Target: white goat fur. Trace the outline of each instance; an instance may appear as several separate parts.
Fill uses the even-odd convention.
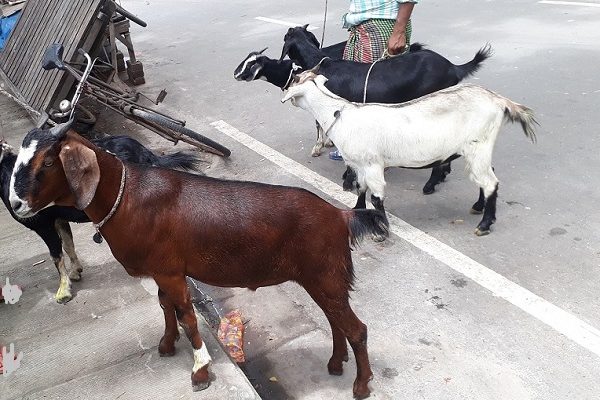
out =
[[[356,171],[358,183],[362,191],[370,189],[372,194],[383,200],[385,187],[384,167],[423,167],[438,161],[443,161],[456,154],[464,156],[470,179],[483,189],[486,199],[495,191],[498,182],[491,165],[493,148],[499,131],[504,122],[508,120],[521,122],[526,136],[535,141],[533,129],[534,118],[531,110],[481,87],[468,84],[460,84],[405,103],[398,104],[352,103],[330,92],[324,85],[327,80],[324,76],[308,71],[299,75],[298,81],[291,86],[281,102],[291,99],[293,104],[312,113],[315,118],[338,148],[346,163]]]

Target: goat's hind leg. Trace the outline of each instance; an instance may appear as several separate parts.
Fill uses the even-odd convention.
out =
[[[173,303],[165,293],[165,292],[159,289],[158,294],[160,305],[163,310],[165,321],[165,332],[159,343],[158,350],[160,356],[163,357],[173,356],[175,353],[175,341],[179,339],[179,332],[177,326],[175,307]]]
[[[327,279],[326,285],[304,287],[325,314],[332,328],[333,342],[333,353],[328,363],[328,370],[330,374],[339,375],[343,372],[341,363],[347,359],[347,349],[345,339],[342,343],[341,333],[348,340],[355,356],[357,367],[357,375],[353,387],[353,396],[358,399],[364,399],[370,395],[368,384],[373,376],[368,357],[367,346],[367,328],[354,313],[349,304],[348,288],[332,287],[331,279]],[[336,283],[343,282],[343,278],[335,279]]]
[[[69,258],[71,262],[71,270],[69,274],[69,278],[73,281],[79,281],[81,278],[81,272],[84,270],[75,251],[75,246],[74,244],[72,231],[70,227],[69,222],[63,220],[57,219],[55,222],[56,229],[62,240],[62,245]]]
[[[483,207],[483,217],[474,233],[478,236],[483,236],[489,234],[491,225],[496,221],[496,204],[498,188],[498,180],[491,166],[491,154],[486,156],[484,152],[483,154],[478,154],[479,158],[466,158],[467,166],[470,171],[469,177],[473,181],[480,187],[479,199],[472,207],[472,213],[479,213]]]
[[[210,384],[210,378],[208,368],[212,360],[200,335],[198,330],[197,321],[186,281],[185,276],[171,275],[155,275],[154,278],[159,288],[173,305],[175,309],[176,317],[191,343],[193,348],[194,358],[194,364],[191,375],[192,387],[194,391],[199,391],[208,388]]]
[[[496,221],[496,208],[498,188],[497,182],[493,191],[490,195],[486,197],[485,202],[485,206],[482,220],[479,223],[475,232],[477,236],[483,236],[489,234],[491,225]]]
[[[445,177],[451,172],[451,167],[450,162],[448,162],[432,168],[432,172],[430,177],[424,186],[422,190],[424,194],[428,195],[434,193],[436,185],[440,184],[440,183],[445,181]]]
[[[365,172],[365,179],[369,188],[372,192],[371,197],[371,202],[376,210],[381,211],[385,217],[384,200],[384,192],[386,183],[384,177],[384,168],[374,165],[368,167]],[[381,242],[385,240],[386,236],[375,234],[372,239],[377,242]]]

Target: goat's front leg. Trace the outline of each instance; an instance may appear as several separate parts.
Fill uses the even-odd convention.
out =
[[[35,231],[42,239],[48,247],[49,251],[60,277],[59,287],[54,297],[57,302],[62,304],[66,303],[72,299],[71,286],[71,282],[65,265],[61,239],[53,224],[48,224],[41,229],[36,229]]]
[[[71,271],[69,274],[69,278],[73,281],[79,281],[81,278],[81,272],[84,270],[75,251],[75,246],[74,244],[72,231],[70,227],[69,222],[62,220],[56,220],[55,225],[56,229],[62,240],[62,245],[65,251],[69,257],[71,264]]]
[[[166,294],[166,293],[159,288],[158,294],[160,305],[163,310],[165,321],[165,332],[159,343],[158,350],[161,357],[173,356],[175,353],[175,341],[179,339],[179,333],[177,327],[177,323],[175,307],[173,303]]]
[[[313,148],[312,147],[311,156],[316,157],[320,156],[322,148],[323,148],[324,144],[324,132],[317,120],[316,123],[317,137],[316,142]]]
[[[191,343],[194,350],[194,364],[191,376],[193,391],[199,391],[208,388],[210,384],[210,380],[208,368],[212,360],[202,340],[198,329],[196,316],[194,311],[186,281],[185,276],[169,275],[158,275],[153,277],[160,288],[173,304],[175,308],[176,317]]]

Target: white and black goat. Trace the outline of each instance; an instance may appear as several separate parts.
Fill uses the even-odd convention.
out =
[[[480,236],[490,233],[490,227],[495,221],[498,181],[492,168],[492,153],[499,130],[506,121],[520,122],[526,136],[535,142],[533,126],[536,122],[530,109],[479,86],[464,84],[442,90],[415,100],[397,105],[352,103],[332,93],[325,85],[327,78],[307,70],[299,76],[282,99],[282,103],[291,99],[293,104],[312,113],[337,146],[347,165],[356,171],[359,191],[359,198],[355,208],[365,208],[366,189],[371,190],[371,200],[376,209],[382,210],[385,190],[384,167],[429,168],[464,155],[469,178],[480,187],[480,198],[471,208],[474,213],[484,213],[483,218],[477,227],[476,234]]]
[[[411,45],[409,52],[401,56],[389,58],[378,62],[371,68],[372,64],[349,61],[331,57],[319,48],[319,43],[315,36],[304,27],[289,28],[284,38],[284,44],[280,60],[287,56],[306,71],[320,64],[319,73],[328,78],[326,86],[330,91],[351,102],[384,103],[395,104],[415,99],[430,93],[455,85],[478,70],[483,62],[492,55],[491,47],[486,46],[478,51],[472,60],[462,65],[455,65],[438,53],[424,48],[418,43]],[[449,162],[433,168],[431,176],[423,188],[423,194],[433,194],[436,185],[442,182],[451,170]],[[313,149],[313,154],[320,151],[327,138],[318,130],[317,143]],[[344,187],[351,187],[355,177],[354,172],[348,169],[344,175]],[[367,75],[369,76],[366,93],[365,86]]]
[[[71,207],[53,206],[44,209],[34,216],[29,218],[21,218],[15,215],[9,203],[9,183],[17,157],[13,149],[7,142],[0,140],[0,197],[11,215],[15,220],[36,233],[44,242],[48,248],[51,257],[60,275],[59,287],[55,295],[56,302],[65,303],[72,299],[71,288],[71,281],[77,281],[81,279],[82,266],[75,251],[72,233],[69,222],[83,223],[90,221],[84,212]],[[163,156],[157,156],[136,140],[126,136],[109,136],[92,140],[95,144],[124,160],[139,164],[175,169],[192,170],[198,167],[198,160],[194,155],[183,152],[179,152]],[[68,273],[64,260],[63,247],[71,262],[71,269]]]

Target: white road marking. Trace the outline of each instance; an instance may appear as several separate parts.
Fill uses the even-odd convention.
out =
[[[543,1],[538,1],[539,4],[560,5],[578,6],[591,7],[600,7],[600,3],[581,2],[569,1],[561,1],[545,0],[541,0]]]
[[[275,24],[291,27],[303,26],[305,24],[291,22],[275,19],[259,16],[254,19],[258,20]],[[311,31],[319,29],[319,26],[309,25],[307,28],[308,31]]]
[[[423,232],[397,217],[388,213],[388,217],[390,224],[390,231],[399,237],[487,289],[494,295],[502,298],[549,326],[558,332],[592,352],[600,357],[600,331],[573,315],[531,292],[456,250]],[[350,207],[354,206],[357,196],[348,192],[344,192],[340,186],[335,183],[251,137],[223,121],[219,120],[209,124],[213,127],[277,165],[289,173],[296,176],[329,196]]]

